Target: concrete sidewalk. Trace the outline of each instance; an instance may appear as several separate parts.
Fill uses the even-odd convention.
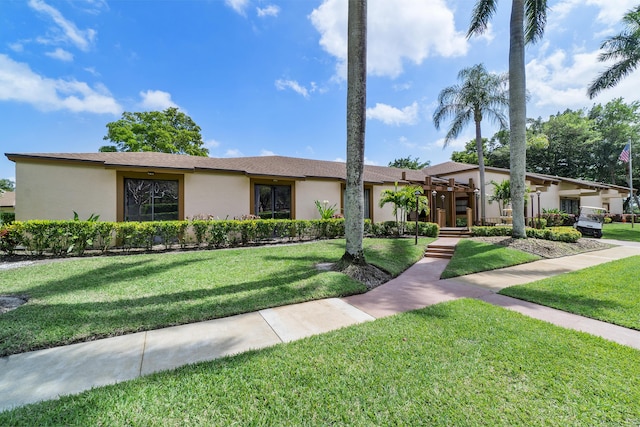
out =
[[[334,298],[281,307],[219,319],[14,355],[0,359],[0,411],[14,407],[132,379],[155,372],[295,340],[347,326],[459,298],[475,298],[562,326],[591,333],[619,343],[640,349],[640,332],[495,294],[499,289],[630,256],[640,254],[640,246],[629,245],[552,260],[544,260],[510,268],[445,280],[438,279],[449,260],[424,258],[398,277],[367,293],[340,299]],[[444,243],[456,246],[457,239],[439,239]]]

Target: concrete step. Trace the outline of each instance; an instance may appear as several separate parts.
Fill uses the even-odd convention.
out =
[[[471,233],[468,229],[464,228],[458,228],[442,227],[439,233],[439,237],[443,237],[462,238],[471,237]]]
[[[450,259],[452,257],[456,247],[445,245],[436,245],[432,244],[427,247],[425,253],[425,257],[438,258]]]

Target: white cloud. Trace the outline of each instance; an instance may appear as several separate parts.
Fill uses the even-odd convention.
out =
[[[246,8],[247,8],[249,4],[249,0],[225,0],[225,4],[230,7],[234,10],[239,14],[243,16],[247,15],[246,14]]]
[[[277,155],[273,152],[269,150],[262,149],[260,153],[260,156],[274,156]]]
[[[52,58],[67,62],[73,61],[73,54],[61,48],[57,48],[53,51],[44,53],[48,56]]]
[[[83,51],[88,51],[96,36],[96,31],[92,29],[79,30],[73,22],[67,20],[58,10],[41,0],[29,0],[29,6],[33,9],[50,17],[58,27],[58,30],[62,32],[61,39],[65,41],[70,42]],[[41,38],[42,42],[48,43],[49,41]]]
[[[313,81],[311,84],[311,88],[309,89],[299,84],[297,81],[293,80],[278,79],[275,83],[276,88],[279,90],[283,90],[290,89],[308,99],[310,93],[316,91],[316,85]]]
[[[210,148],[216,148],[220,146],[220,142],[213,139],[209,139],[211,140],[204,141],[204,143],[205,147]]]
[[[13,42],[15,43],[10,43],[9,42],[8,47],[15,52],[23,52],[24,50],[24,44],[21,42]]]
[[[179,106],[172,101],[170,93],[159,90],[148,90],[145,92],[141,92],[139,93],[142,99],[139,105],[143,108],[151,110],[164,110],[171,107],[179,108]]]
[[[443,149],[463,150],[469,141],[475,137],[471,134],[467,134],[466,136],[455,138],[457,139],[450,140],[447,146],[444,145],[445,138],[438,139],[437,141],[431,144],[431,146],[436,148]]]
[[[267,7],[263,8],[256,8],[257,13],[258,17],[276,17],[279,15],[280,9],[278,6],[274,5],[268,5]]]
[[[536,112],[527,115],[532,117],[543,116],[570,108],[574,109],[581,108],[596,103],[605,103],[614,98],[619,97],[629,98],[629,94],[634,94],[640,92],[640,82],[634,76],[630,76],[623,80],[616,87],[603,91],[595,100],[589,100],[587,93],[587,88],[596,77],[607,67],[606,63],[597,62],[599,51],[587,52],[575,52],[571,54],[559,49],[544,57],[539,57],[527,63],[527,87],[532,96],[531,103]]]
[[[418,113],[419,109],[417,101],[415,103],[401,109],[380,103],[376,103],[375,107],[367,109],[366,113],[367,119],[379,120],[388,125],[395,125],[397,126],[405,124],[411,125],[416,123],[418,119]]]
[[[402,73],[405,61],[419,65],[430,56],[454,57],[466,54],[468,46],[465,34],[455,30],[454,16],[444,0],[419,1],[415,0],[370,0],[368,10],[368,73],[374,75],[396,77]],[[309,15],[310,20],[321,36],[320,44],[323,49],[337,59],[336,78],[346,80],[347,38],[347,2],[343,0],[324,0],[322,4]]]
[[[549,16],[556,20],[561,20],[569,17],[574,8],[583,8],[586,6],[592,6],[599,9],[596,19],[601,24],[610,25],[618,23],[623,15],[637,4],[637,0],[563,0],[550,7]]]
[[[93,67],[86,67],[83,69],[92,75],[96,77],[100,77],[102,75]]]
[[[228,157],[240,157],[244,156],[243,154],[240,150],[236,149],[229,149],[225,152],[225,156]]]
[[[28,65],[14,61],[6,55],[0,54],[0,100],[22,102],[32,105],[36,108],[45,111],[66,110],[77,112],[121,114],[122,108],[103,85],[97,85],[92,89],[87,83],[71,80],[53,79],[41,76],[32,71]]]

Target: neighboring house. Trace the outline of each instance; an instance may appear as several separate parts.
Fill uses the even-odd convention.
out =
[[[205,216],[223,219],[239,218],[251,214],[266,218],[319,219],[314,202],[326,200],[342,212],[346,173],[346,163],[274,156],[234,158],[216,158],[158,153],[117,153],[39,153],[5,154],[16,163],[16,219],[71,219],[75,210],[82,219],[96,213],[104,221],[183,219]],[[380,208],[378,204],[383,190],[393,190],[395,185],[422,185],[431,204],[442,210],[441,225],[455,225],[457,217],[465,217],[468,208],[475,212],[477,198],[478,166],[448,162],[419,171],[367,165],[364,172],[365,217],[376,222],[394,220],[391,203]],[[622,200],[629,192],[621,187],[570,179],[528,173],[527,181],[531,191],[541,190],[540,204],[545,208],[575,208],[574,203],[605,207],[615,213],[622,213]],[[492,193],[491,179],[498,182],[510,178],[508,170],[487,167],[487,195]],[[495,203],[487,205],[487,217],[502,217]],[[435,221],[437,217],[435,208],[429,219]]]
[[[4,212],[13,213],[15,212],[15,192],[8,191],[4,191],[0,190],[0,212]]]
[[[532,216],[537,216],[538,210],[549,209],[557,209],[569,213],[577,213],[580,206],[590,206],[603,207],[612,213],[623,214],[623,200],[629,196],[629,188],[577,179],[533,173],[526,173],[526,184],[529,191],[527,206],[527,217]],[[468,181],[479,182],[479,165],[460,163],[451,161],[425,168],[423,172],[427,175],[438,177],[442,179],[454,178],[458,181]],[[486,217],[491,223],[505,216],[505,212],[500,212],[497,202],[489,203],[489,197],[493,194],[494,186],[490,183],[493,181],[499,183],[510,178],[510,170],[492,167],[485,167],[485,186],[487,198],[487,203],[485,207]]]

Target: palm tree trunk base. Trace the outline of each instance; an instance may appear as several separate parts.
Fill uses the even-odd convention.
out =
[[[364,253],[360,253],[355,256],[345,252],[342,258],[333,266],[332,270],[345,274],[355,280],[364,284],[368,290],[372,289],[390,280],[392,275],[365,261]]]

